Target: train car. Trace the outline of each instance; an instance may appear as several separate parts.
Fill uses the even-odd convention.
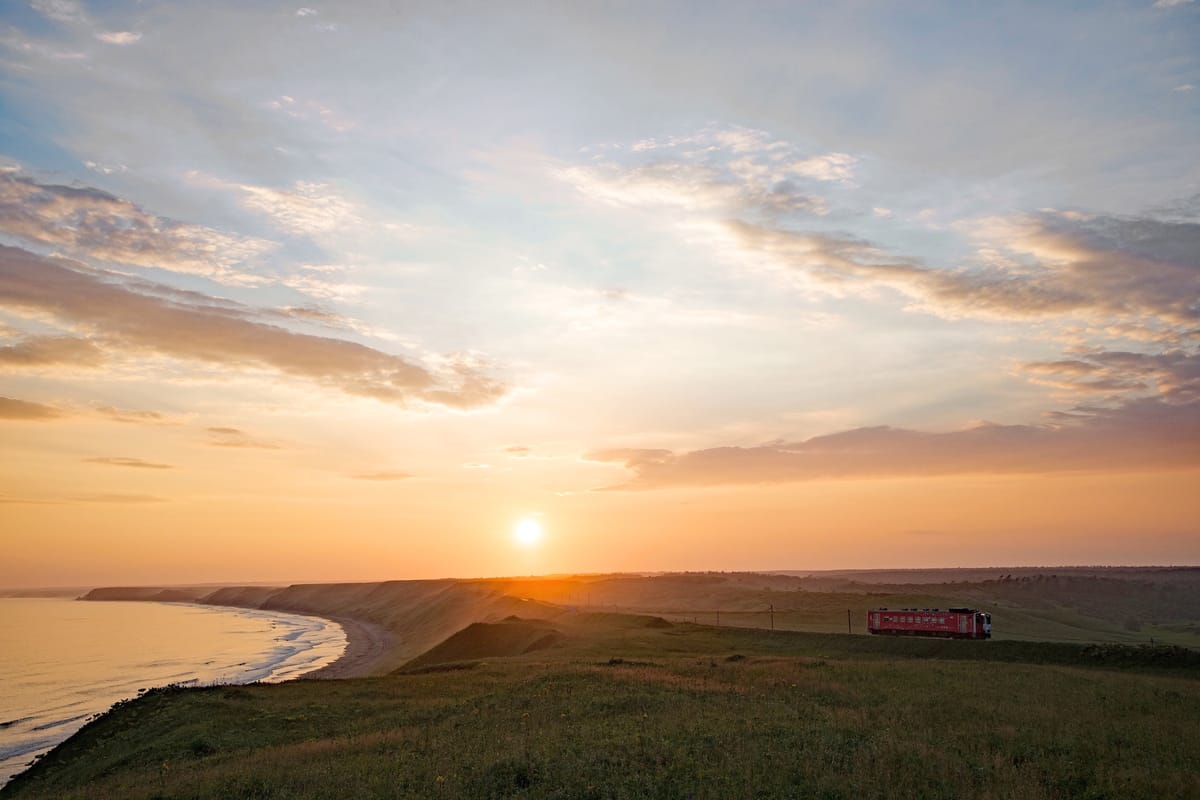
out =
[[[991,639],[991,613],[966,608],[934,609],[895,609],[879,608],[868,610],[868,631],[872,634],[974,639]]]

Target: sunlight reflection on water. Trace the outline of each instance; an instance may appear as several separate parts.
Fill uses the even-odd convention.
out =
[[[44,753],[79,729],[93,715],[104,711],[120,700],[137,696],[139,690],[174,683],[193,685],[282,681],[300,676],[335,661],[345,649],[346,637],[340,625],[325,619],[267,611],[195,605],[140,602],[80,602],[62,598],[0,598],[0,787],[39,754]]]

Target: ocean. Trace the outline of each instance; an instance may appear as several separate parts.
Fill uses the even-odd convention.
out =
[[[76,601],[64,598],[0,598],[0,785],[83,726],[90,717],[145,689],[172,684],[196,685],[281,681],[296,677],[335,661],[347,645],[344,631],[336,623],[318,618],[268,611],[165,603]]]

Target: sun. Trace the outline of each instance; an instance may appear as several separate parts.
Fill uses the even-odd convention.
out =
[[[513,532],[514,540],[520,545],[526,547],[533,547],[539,543],[543,535],[543,530],[541,525],[536,519],[530,518],[523,518],[514,525]]]

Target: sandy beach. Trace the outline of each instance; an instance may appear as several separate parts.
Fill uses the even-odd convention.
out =
[[[347,646],[342,656],[330,664],[301,676],[306,679],[323,679],[327,680],[360,677],[371,675],[376,664],[390,648],[394,641],[394,636],[381,626],[347,617],[335,616],[324,617],[343,627],[347,640]]]

